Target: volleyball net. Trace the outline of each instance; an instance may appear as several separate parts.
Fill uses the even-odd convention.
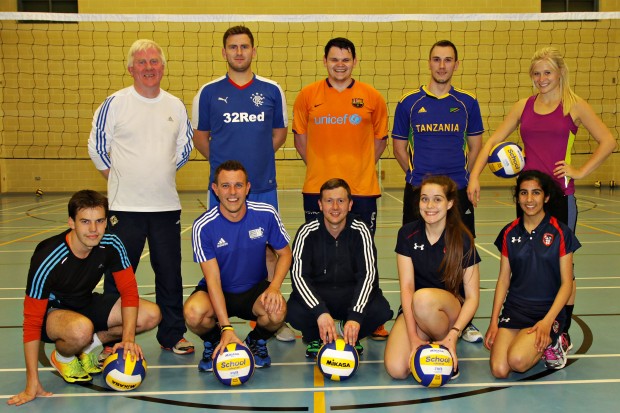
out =
[[[296,96],[303,86],[327,76],[322,60],[324,44],[332,37],[347,37],[355,43],[359,62],[353,77],[376,87],[388,102],[390,118],[402,93],[429,82],[428,56],[431,45],[440,39],[449,39],[457,45],[461,64],[451,84],[477,94],[486,130],[494,131],[515,102],[534,93],[528,73],[530,58],[539,47],[553,45],[561,50],[570,69],[571,83],[576,93],[588,101],[620,142],[619,88],[619,13],[601,13],[440,15],[260,16],[216,15],[111,15],[0,13],[0,157],[6,159],[88,159],[87,146],[94,111],[108,95],[133,83],[126,69],[126,52],[137,38],[151,38],[163,47],[168,62],[162,87],[183,100],[190,114],[192,99],[202,84],[226,73],[226,64],[221,54],[223,33],[229,26],[240,24],[248,26],[254,34],[257,53],[253,68],[256,73],[277,81],[285,92],[290,113]],[[574,148],[575,153],[591,153],[597,145],[581,127]],[[277,160],[299,159],[290,138],[277,155]],[[203,158],[195,151],[191,157],[197,161]],[[390,150],[383,157],[393,157]]]

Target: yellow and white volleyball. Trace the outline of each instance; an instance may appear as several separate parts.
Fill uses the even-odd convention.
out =
[[[501,142],[493,147],[490,152],[488,158],[488,164],[489,168],[496,176],[504,178],[510,178],[519,174],[523,169],[525,165],[525,156],[520,146],[512,142]]]
[[[355,348],[345,342],[342,338],[338,338],[330,343],[323,345],[319,351],[317,357],[317,366],[324,376],[334,381],[342,381],[351,378],[355,373],[359,365],[359,357]]]

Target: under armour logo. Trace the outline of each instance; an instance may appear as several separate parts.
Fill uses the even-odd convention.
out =
[[[421,249],[419,250],[424,250],[424,244],[419,245],[416,243],[414,243],[414,250]]]
[[[512,237],[512,241],[510,242],[515,243],[520,243],[521,241],[521,237]]]
[[[228,102],[227,101],[228,97],[222,98],[223,97],[218,97],[218,100],[221,101],[225,102],[227,104]]]
[[[508,322],[510,321],[510,317],[504,318],[503,317],[500,319],[500,323],[503,322]]]

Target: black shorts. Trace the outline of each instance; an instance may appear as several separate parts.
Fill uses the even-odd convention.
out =
[[[107,331],[109,327],[108,322],[109,316],[113,307],[121,296],[118,294],[112,293],[108,294],[92,293],[90,300],[80,307],[65,305],[59,301],[55,300],[50,300],[48,304],[47,311],[44,318],[41,331],[41,341],[48,343],[54,343],[47,334],[46,327],[48,314],[56,310],[69,310],[80,314],[88,318],[94,324],[94,332]]]
[[[545,317],[551,305],[532,305],[531,303],[525,304],[524,303],[516,304],[506,301],[502,310],[498,323],[498,328],[521,329],[530,328]],[[554,322],[549,335],[555,340],[555,339],[563,329],[566,319],[565,310],[562,309]]]
[[[253,305],[263,292],[270,286],[270,282],[266,280],[263,280],[245,292],[239,293],[223,293],[225,299],[227,312],[229,317],[233,317],[235,316],[245,320],[251,320],[255,321],[257,318],[252,311]],[[208,292],[207,285],[197,285],[193,293],[200,291]]]

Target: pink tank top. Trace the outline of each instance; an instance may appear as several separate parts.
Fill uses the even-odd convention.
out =
[[[542,115],[534,112],[534,103],[537,95],[529,97],[521,117],[520,132],[524,147],[526,159],[524,170],[538,170],[546,173],[555,179],[566,195],[574,195],[574,180],[554,177],[553,170],[557,161],[565,160],[569,165],[571,161],[571,153],[578,127],[574,123],[570,115],[564,116],[561,102],[554,111],[548,114]]]

